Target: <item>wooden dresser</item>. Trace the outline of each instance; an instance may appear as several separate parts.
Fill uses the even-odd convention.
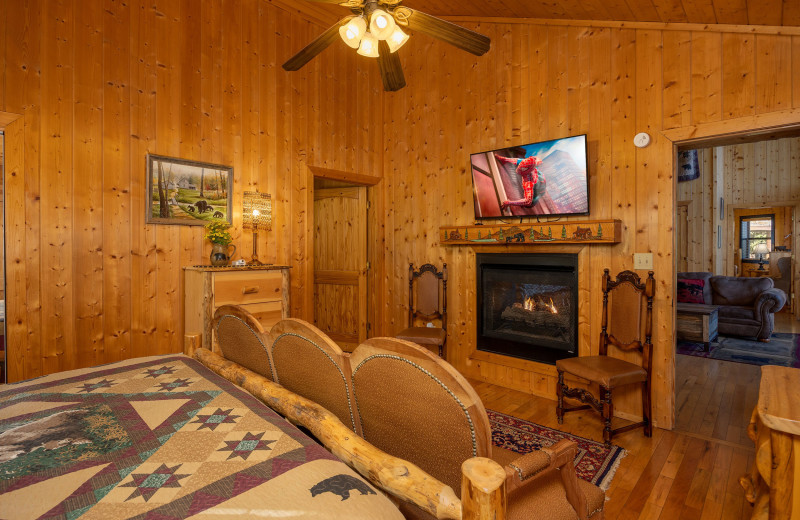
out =
[[[212,343],[212,335],[211,324],[215,310],[221,306],[230,304],[241,306],[255,316],[267,330],[281,319],[289,316],[289,266],[267,265],[265,266],[225,267],[199,266],[185,267],[185,337],[200,335],[200,346],[211,349]]]
[[[763,366],[757,407],[754,411],[748,430],[749,437],[755,442],[756,450],[755,460],[750,473],[739,479],[748,500],[755,505],[751,519],[800,519],[800,369],[775,366]]]

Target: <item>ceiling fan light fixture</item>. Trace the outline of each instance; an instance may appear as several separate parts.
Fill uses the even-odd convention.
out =
[[[386,41],[390,50],[393,54],[409,40],[409,36],[398,27],[396,27],[394,31]]]
[[[390,37],[396,28],[396,24],[394,18],[386,11],[379,9],[374,10],[370,16],[370,32],[379,40],[385,40]]]
[[[352,48],[358,49],[362,39],[366,31],[366,22],[363,17],[357,16],[341,27],[339,30],[340,35],[345,43]]]
[[[359,48],[357,53],[362,56],[375,58],[379,57],[378,43],[378,39],[373,35],[370,32],[366,32],[363,37]]]

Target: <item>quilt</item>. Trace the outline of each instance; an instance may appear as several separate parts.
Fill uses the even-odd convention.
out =
[[[192,518],[312,517],[338,519],[403,519],[393,503],[341,461],[252,396],[185,355],[172,355],[130,360],[91,369],[66,372],[0,388],[0,519],[106,519],[129,518],[161,520]]]

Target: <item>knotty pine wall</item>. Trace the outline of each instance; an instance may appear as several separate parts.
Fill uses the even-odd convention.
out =
[[[531,21],[497,24],[460,21],[492,38],[492,51],[478,59],[424,37],[414,37],[401,53],[410,86],[384,98],[384,167],[386,199],[392,202],[386,214],[388,282],[385,333],[396,333],[405,325],[406,269],[409,262],[448,263],[448,360],[469,377],[555,398],[555,367],[475,353],[475,253],[480,251],[513,252],[577,252],[580,256],[580,354],[596,353],[600,326],[601,301],[600,278],[604,267],[614,272],[633,268],[633,252],[652,252],[657,283],[654,319],[654,414],[657,425],[671,427],[674,398],[674,356],[673,333],[675,179],[669,167],[671,147],[663,147],[663,130],[800,107],[800,37],[758,33],[759,28],[747,28],[747,32],[721,32],[696,26],[691,30],[671,30],[666,26],[577,25]],[[470,153],[583,133],[588,133],[591,218],[614,218],[623,221],[623,242],[613,246],[555,246],[444,247],[439,244],[439,226],[473,223],[472,194],[468,162]],[[638,390],[614,399],[622,416],[635,416],[641,411]],[[642,150],[632,146],[633,135],[649,131],[654,143]]]
[[[793,250],[797,249],[795,225],[791,219],[792,207],[796,213],[800,208],[800,138],[793,137],[700,149],[701,178],[678,183],[677,196],[679,201],[688,201],[687,256],[688,271],[709,271],[731,276],[735,274],[734,266],[738,264],[738,210],[753,208],[745,214],[776,213],[776,245],[784,245]],[[719,197],[725,200],[725,219],[719,223]],[[716,227],[722,225],[722,249],[717,249]],[[795,264],[795,286],[800,278],[800,272]],[[761,211],[755,208],[774,208],[769,211]],[[784,241],[783,236],[792,233],[792,237]],[[713,269],[718,263],[720,270]]]
[[[0,2],[0,54],[3,59],[0,105],[5,112],[24,114],[24,165],[13,180],[15,206],[6,209],[20,230],[9,242],[8,266],[13,270],[16,294],[9,294],[9,380],[16,380],[133,357],[182,351],[183,266],[207,262],[210,249],[201,227],[144,225],[146,187],[145,155],[149,152],[234,166],[234,234],[240,257],[251,257],[251,234],[241,235],[241,192],[258,188],[273,195],[273,231],[259,234],[261,260],[295,265],[295,273],[303,273],[304,238],[292,229],[302,216],[293,201],[302,199],[307,188],[305,163],[365,172],[380,170],[381,87],[376,65],[359,62],[346,46],[333,47],[299,73],[285,73],[279,65],[324,29],[325,25],[265,0],[18,0]],[[302,299],[294,299],[297,309],[307,305]]]

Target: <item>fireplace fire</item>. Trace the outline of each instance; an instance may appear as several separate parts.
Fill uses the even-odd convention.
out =
[[[552,364],[558,359],[577,355],[577,254],[477,254],[478,308],[478,349],[505,355]]]

